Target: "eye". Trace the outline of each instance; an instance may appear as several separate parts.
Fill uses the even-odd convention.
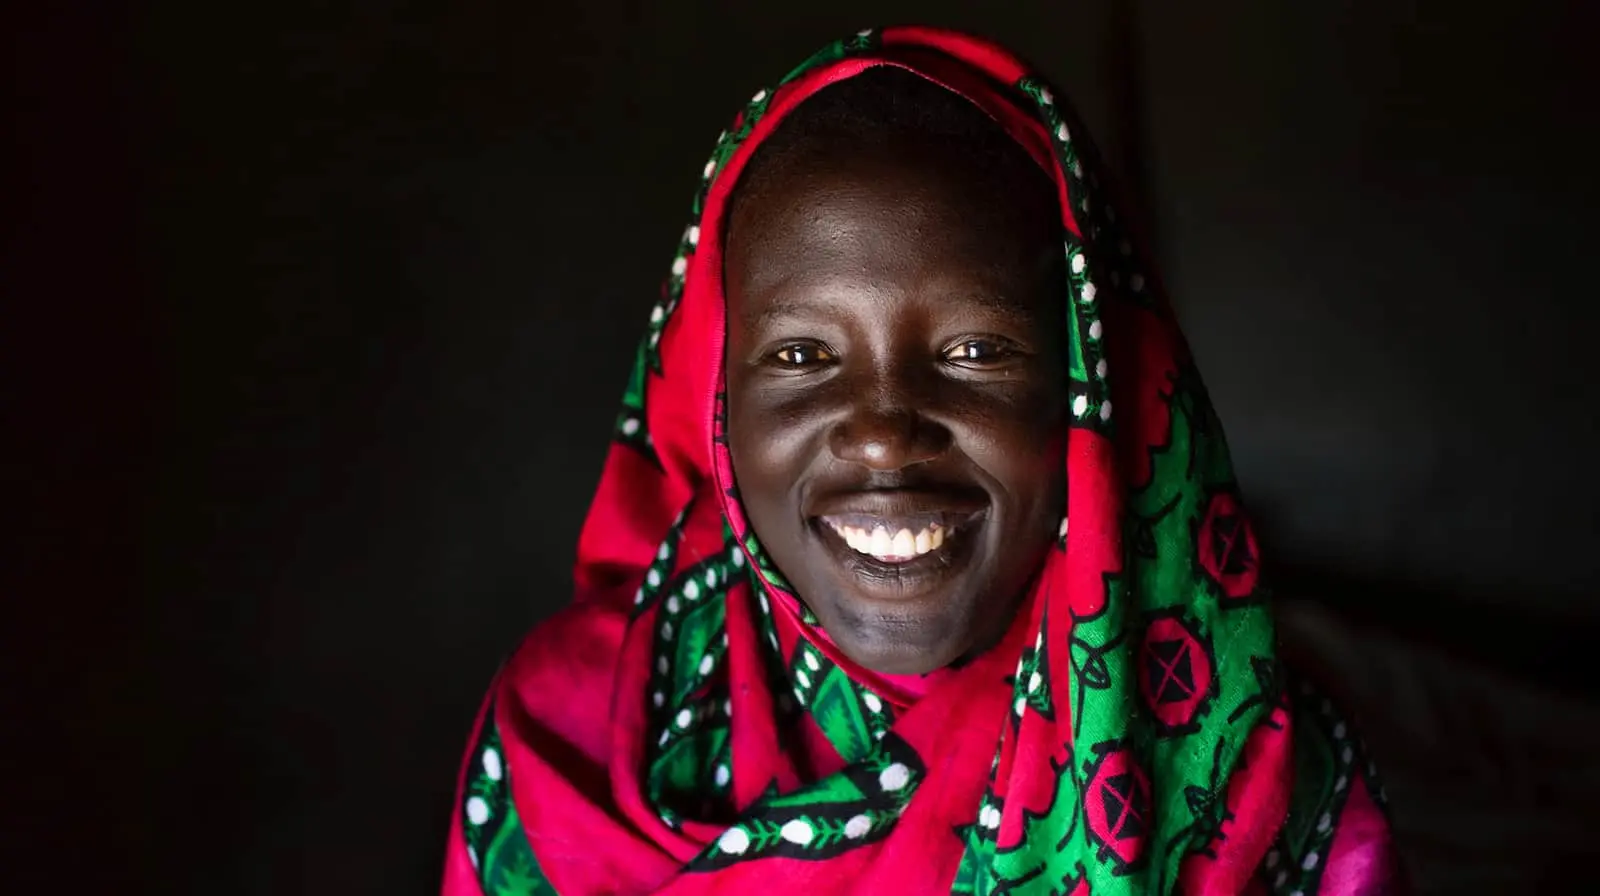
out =
[[[834,360],[834,355],[825,347],[818,343],[809,341],[789,343],[778,348],[771,356],[779,366],[797,369],[811,367]]]
[[[964,366],[977,367],[996,365],[1010,359],[1021,353],[1016,345],[1006,340],[995,337],[977,337],[963,339],[953,344],[944,351],[945,360]]]

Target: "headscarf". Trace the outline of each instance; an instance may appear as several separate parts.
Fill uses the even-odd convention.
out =
[[[865,31],[830,45],[744,105],[705,166],[689,223],[640,347],[597,492],[581,533],[572,605],[533,629],[493,682],[465,758],[447,852],[445,894],[750,893],[1384,893],[1395,872],[1380,788],[1358,737],[1333,705],[1279,662],[1256,536],[1243,507],[1220,427],[1157,279],[1116,215],[1081,127],[1044,79],[998,45],[946,30],[904,27]],[[1064,460],[1069,494],[1061,534],[1000,642],[920,689],[861,667],[839,652],[765,554],[738,501],[725,437],[722,239],[730,193],[748,159],[783,117],[820,89],[884,64],[909,70],[954,91],[983,110],[1054,178],[1063,215],[1070,427]]]

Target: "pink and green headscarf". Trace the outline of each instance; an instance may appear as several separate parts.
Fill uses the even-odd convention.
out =
[[[447,852],[445,895],[754,892],[1028,894],[1240,893],[1369,894],[1396,891],[1395,859],[1376,779],[1359,738],[1337,708],[1281,664],[1261,561],[1218,421],[1149,261],[1122,228],[1079,123],[1038,73],[995,44],[950,31],[910,27],[865,31],[827,47],[745,105],[708,160],[670,275],[649,318],[597,492],[581,534],[572,605],[533,630],[494,680],[466,756]],[[1060,288],[1073,421],[1064,458],[1070,494],[1062,534],[1002,641],[973,660],[914,688],[856,665],[836,649],[766,555],[738,503],[724,435],[722,234],[730,192],[753,151],[796,106],[827,86],[885,64],[915,72],[963,96],[987,113],[1054,177],[1063,217],[1067,279]]]

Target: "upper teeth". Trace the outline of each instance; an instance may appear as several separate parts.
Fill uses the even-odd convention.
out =
[[[947,533],[942,526],[935,524],[914,533],[906,527],[892,533],[888,527],[880,525],[871,529],[829,524],[843,538],[849,547],[858,552],[882,560],[901,560],[925,554],[941,548]]]

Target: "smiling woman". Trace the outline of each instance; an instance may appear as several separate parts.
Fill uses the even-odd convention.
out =
[[[1064,511],[1066,382],[1060,323],[1065,276],[1060,215],[1049,179],[1023,149],[973,104],[928,80],[899,68],[879,67],[823,90],[787,118],[753,156],[733,199],[726,245],[728,437],[735,481],[760,542],[844,654],[879,672],[930,673],[996,642],[1054,540]]]
[[[905,28],[865,32],[826,48],[770,90],[759,90],[716,146],[662,299],[652,311],[601,483],[581,538],[574,605],[533,631],[493,683],[467,756],[447,856],[445,894],[670,892],[1380,893],[1394,882],[1394,863],[1375,773],[1338,709],[1281,665],[1255,543],[1217,422],[1156,281],[1120,230],[1080,130],[1045,83],[999,47],[949,31]]]

